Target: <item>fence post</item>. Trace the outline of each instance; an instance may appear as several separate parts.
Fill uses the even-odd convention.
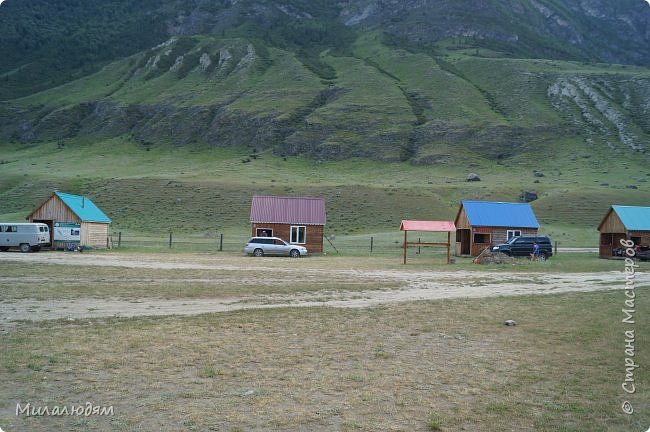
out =
[[[118,232],[118,248],[122,247],[121,246],[122,232]]]
[[[373,251],[373,248],[374,238],[375,237],[371,236],[370,241],[370,253],[374,252]]]
[[[173,234],[170,230],[169,237],[169,248],[173,247],[172,246],[172,240]]]
[[[220,238],[219,251],[223,251],[223,238],[224,236],[222,232],[220,235]]]
[[[556,239],[555,244],[555,253],[553,254],[557,255],[558,251],[558,242]]]
[[[421,246],[418,246],[418,251],[417,253],[418,255],[421,254]],[[421,243],[421,238],[419,237],[418,239],[418,243]]]

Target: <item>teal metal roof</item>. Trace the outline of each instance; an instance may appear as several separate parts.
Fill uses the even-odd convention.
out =
[[[471,226],[487,226],[502,227],[525,228],[539,228],[539,224],[529,204],[525,203],[493,202],[477,201],[461,201]]]
[[[92,222],[111,223],[111,221],[88,197],[75,195],[59,192],[54,193],[84,222]]]
[[[612,208],[616,213],[627,230],[632,231],[650,231],[650,207],[630,206],[613,205]]]

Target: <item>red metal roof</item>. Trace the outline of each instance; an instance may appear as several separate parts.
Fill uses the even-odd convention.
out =
[[[324,198],[304,197],[253,196],[251,207],[250,219],[251,223],[280,223],[314,225],[325,225],[326,219],[325,203]]]
[[[400,230],[405,231],[423,231],[446,232],[452,232],[456,231],[456,227],[453,221],[431,221],[409,220],[402,220]]]

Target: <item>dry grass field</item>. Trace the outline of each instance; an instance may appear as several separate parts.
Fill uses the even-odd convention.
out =
[[[366,258],[251,259],[239,256],[40,253],[2,255],[1,291],[0,426],[4,431],[132,431],[136,430],[259,431],[643,431],[650,425],[649,278],[643,263],[636,277],[635,324],[622,323],[625,299],[623,262],[603,262],[603,271],[549,271],[550,267],[523,264],[517,269],[466,266],[429,268],[421,261],[405,267],[394,260]],[[80,405],[113,406],[113,416],[46,416],[16,415],[17,406],[47,407]],[[635,394],[626,394],[621,386],[626,377],[625,330],[635,330]],[[133,317],[98,313],[109,302],[134,306]],[[183,308],[203,302],[235,305],[205,313],[198,309],[185,314]],[[158,302],[177,305],[162,314],[140,306]],[[635,409],[632,415],[623,414],[621,405],[627,399]],[[580,258],[568,258],[571,268],[580,269]],[[506,318],[518,321],[515,327],[504,326]],[[7,319],[19,311],[23,320]]]

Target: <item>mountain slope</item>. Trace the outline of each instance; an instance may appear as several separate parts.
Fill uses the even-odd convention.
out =
[[[462,37],[481,47],[492,48],[512,56],[528,58],[533,57],[650,65],[650,8],[644,0],[622,0],[614,2],[606,0],[587,0],[568,2],[553,0],[485,0],[429,1],[408,0],[397,2],[382,0],[347,1],[341,12],[341,18],[349,25],[363,25],[380,28],[388,33],[422,45],[442,39]]]
[[[597,151],[610,149],[647,155],[649,138],[650,70],[623,66],[592,66],[571,62],[478,57],[468,50],[438,48],[437,52],[413,51],[396,48],[379,33],[367,33],[356,40],[346,55],[323,52],[317,60],[334,73],[334,78],[324,80],[292,50],[269,47],[255,39],[206,36],[174,37],[154,48],[105,66],[100,72],[68,84],[0,105],[0,138],[14,143],[52,141],[81,137],[103,139],[123,136],[144,146],[162,145],[248,148],[257,151],[270,150],[282,156],[303,154],[316,159],[340,159],[358,157],[426,164],[476,158],[505,159],[536,151],[553,150],[558,141],[586,142]]]
[[[0,8],[0,52],[7,55],[0,94],[30,94],[0,103],[0,140],[17,144],[79,139],[88,141],[122,138],[149,149],[160,145],[231,148],[273,152],[278,156],[304,155],[317,160],[337,160],[358,157],[423,164],[439,164],[457,161],[504,160],[546,154],[558,157],[586,144],[592,153],[626,152],[647,158],[650,135],[650,73],[646,67],[528,58],[537,55],[594,61],[613,57],[645,63],[650,7],[641,0],[624,0],[614,5],[598,0],[585,0],[569,6],[555,0],[519,0],[407,1],[397,3],[375,0],[357,2],[311,1],[173,1],[151,0],[136,4],[115,0],[93,6],[82,2],[63,3],[46,0],[6,1]],[[139,31],[148,34],[144,39],[133,38]],[[40,33],[35,30],[43,22],[49,22]],[[28,47],[21,58],[20,47]]]
[[[332,70],[319,61],[318,53],[325,48],[347,53],[355,37],[368,31],[380,31],[392,36],[398,45],[410,44],[427,48],[433,43],[451,38],[468,46],[494,50],[502,55],[519,58],[543,58],[643,65],[650,65],[650,6],[643,0],[584,0],[566,3],[556,0],[407,0],[398,2],[382,0],[341,1],[335,0],[146,0],[135,2],[120,0],[93,2],[46,0],[7,0],[0,5],[0,100],[19,97],[73,80],[98,70],[107,63],[162,43],[173,36],[208,34],[224,37],[241,37],[262,39],[273,47],[293,51],[322,78],[332,78]]]

